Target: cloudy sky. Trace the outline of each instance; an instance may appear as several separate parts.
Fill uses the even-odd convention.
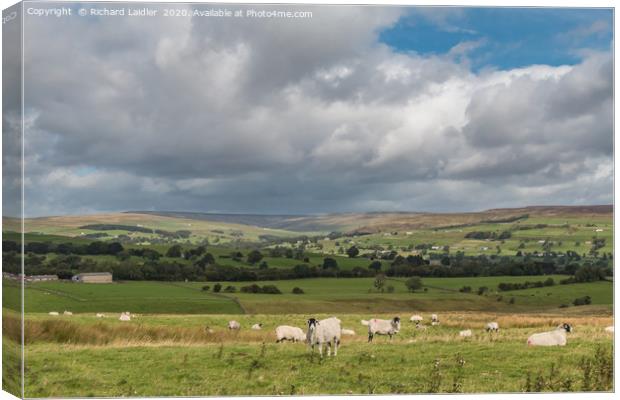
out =
[[[60,18],[28,17],[25,22],[25,93],[26,215],[33,216],[132,210],[162,210],[259,213],[312,213],[366,211],[476,211],[490,208],[550,204],[610,204],[613,196],[612,15],[611,10],[358,7],[283,7],[279,9],[313,11],[311,19],[82,17]],[[11,126],[11,110],[5,110],[4,127]],[[5,216],[12,213],[5,203]]]

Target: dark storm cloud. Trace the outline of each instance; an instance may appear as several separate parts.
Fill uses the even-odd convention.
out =
[[[464,210],[551,203],[576,204],[610,202],[612,175],[611,54],[591,52],[579,65],[559,67],[533,66],[517,70],[472,72],[465,63],[467,44],[448,54],[426,56],[396,53],[377,41],[379,31],[396,23],[402,8],[317,7],[311,20],[242,20],[167,18],[156,19],[118,18],[53,20],[28,18],[26,48],[26,90],[27,214],[38,215],[134,209],[290,213],[301,213],[376,210]]]

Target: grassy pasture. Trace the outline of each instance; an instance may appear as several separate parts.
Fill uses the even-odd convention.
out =
[[[51,318],[45,315],[28,315],[27,322],[26,364],[28,369],[26,388],[28,397],[57,396],[168,396],[324,394],[413,393],[460,391],[465,392],[523,392],[527,373],[548,375],[552,363],[559,368],[558,377],[571,380],[570,390],[582,390],[581,357],[592,357],[598,347],[610,352],[613,338],[602,329],[611,323],[611,318],[554,314],[531,315],[527,314],[500,315],[480,312],[474,313],[440,313],[441,325],[421,331],[405,320],[400,333],[390,342],[386,337],[378,337],[370,345],[359,321],[369,314],[337,314],[345,327],[357,330],[357,336],[344,336],[338,357],[321,360],[302,344],[275,344],[273,329],[283,323],[304,327],[306,315],[142,315],[127,323],[110,319],[98,320],[89,315]],[[575,329],[566,348],[531,348],[524,344],[530,334],[550,329],[565,321],[574,325]],[[484,322],[497,319],[501,327],[500,334],[487,334],[482,329]],[[228,319],[241,321],[241,332],[230,332],[224,327]],[[458,330],[471,328],[475,334],[470,338],[459,338]],[[249,331],[249,325],[260,321],[265,325],[263,331]],[[378,314],[372,316],[389,318],[392,314]],[[203,328],[207,325],[215,331],[210,334]],[[432,373],[437,362],[439,375]],[[458,356],[465,362],[459,365]]]

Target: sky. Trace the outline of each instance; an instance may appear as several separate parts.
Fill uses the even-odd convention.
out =
[[[308,19],[81,17],[61,18],[27,17],[25,24],[24,71],[25,212],[28,217],[133,210],[284,214],[378,211],[458,212],[533,205],[611,204],[613,200],[613,101],[612,10],[578,9],[267,6],[279,9],[313,11]],[[10,102],[4,102],[5,153],[11,149],[11,138],[18,138],[18,108]],[[14,179],[4,179],[4,192],[15,193]],[[17,209],[5,200],[4,215],[15,215]]]

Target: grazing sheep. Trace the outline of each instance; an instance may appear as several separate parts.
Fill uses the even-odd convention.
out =
[[[350,329],[343,329],[345,328],[341,329],[341,333],[344,335],[348,335],[352,336],[356,335],[355,331]]]
[[[396,317],[391,320],[373,319],[369,320],[368,338],[368,342],[372,342],[373,338],[375,334],[384,335],[388,335],[392,340],[392,336],[399,332],[400,328],[400,317]]]
[[[341,322],[338,318],[333,317],[318,321],[314,318],[309,318],[308,322],[307,340],[313,351],[316,344],[319,348],[319,353],[322,359],[323,353],[323,344],[327,344],[327,356],[331,356],[331,349],[333,346],[334,352],[334,356],[337,356],[337,352],[341,336]]]
[[[416,325],[423,321],[423,317],[419,315],[413,315],[412,317],[411,315],[410,321],[415,323]]]
[[[302,341],[306,341],[306,335],[301,328],[290,326],[282,325],[284,326],[278,326],[275,331],[276,333],[276,344],[286,340],[295,342]]]
[[[572,332],[572,328],[569,324],[565,323],[556,328],[555,330],[541,333],[533,334],[528,338],[527,343],[530,346],[562,346],[566,345],[566,332]]]
[[[254,330],[261,330],[262,328],[263,323],[259,323],[257,324],[252,325],[251,329]]]
[[[131,316],[129,312],[122,312],[119,318],[120,321],[129,321],[131,320]]]
[[[485,330],[488,332],[498,332],[499,330],[499,326],[497,322],[490,322],[486,324]]]
[[[431,324],[432,326],[439,325],[439,320],[437,314],[432,314],[431,317]]]
[[[609,333],[614,333],[614,326],[612,325],[613,326],[609,326],[605,328],[605,331]]]
[[[240,330],[240,323],[234,320],[232,320],[228,322],[228,329],[231,330]]]
[[[361,320],[361,324],[365,326],[368,326],[369,325],[369,321],[367,320]]]
[[[103,318],[106,316],[102,313],[97,313],[96,316],[98,318]]]
[[[469,330],[463,330],[459,332],[459,336],[462,337],[470,337],[472,336],[472,332],[471,329],[467,329]]]
[[[64,310],[63,315],[69,316],[73,315],[73,313],[69,311],[65,311]]]

